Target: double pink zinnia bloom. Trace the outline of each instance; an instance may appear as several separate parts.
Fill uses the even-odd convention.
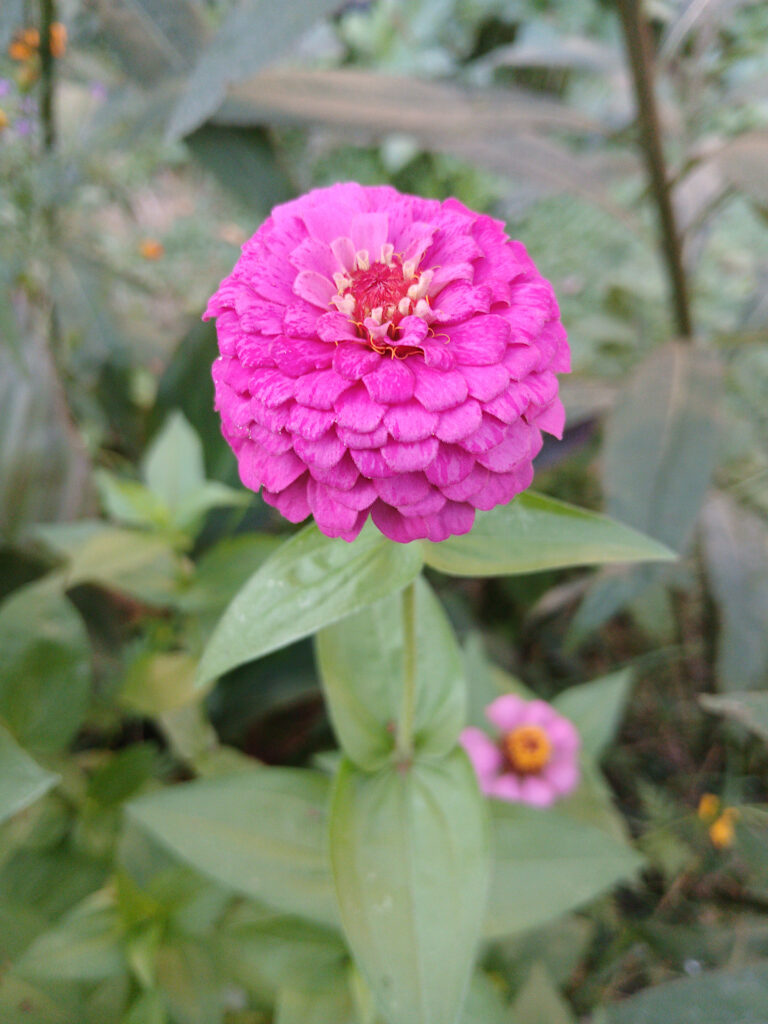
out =
[[[212,370],[223,433],[238,458],[241,480],[294,523],[313,515],[322,532],[353,541],[370,513],[379,530],[395,541],[440,540],[470,531],[476,511],[505,503],[530,485],[543,430],[561,437],[564,420],[555,374],[569,370],[569,351],[552,287],[538,272],[521,243],[508,239],[500,221],[473,213],[454,198],[442,203],[400,194],[390,187],[363,187],[352,182],[318,190],[278,207],[244,247],[239,261],[210,300],[204,317],[216,317],[220,354]]]
[[[461,741],[473,764],[482,790],[487,795],[511,802],[522,802],[537,806],[548,806],[573,791],[578,784],[580,775],[578,761],[580,738],[574,725],[560,714],[549,704],[541,700],[526,701],[517,695],[506,694],[493,701],[485,710],[486,716],[500,734],[494,740],[479,728],[471,727],[462,730]]]

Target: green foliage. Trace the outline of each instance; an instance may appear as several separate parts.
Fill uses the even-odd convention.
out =
[[[39,766],[18,746],[11,735],[0,724],[0,822],[21,810],[36,800],[56,783],[57,777]]]
[[[488,881],[488,841],[484,807],[478,797],[476,780],[464,753],[456,752],[436,762],[420,761],[367,774],[345,761],[337,776],[330,817],[331,859],[342,922],[356,960],[391,1024],[424,1024],[456,1020],[463,1001],[483,917]]]
[[[463,536],[450,538],[438,545],[424,542],[426,564],[452,575],[485,576],[518,574],[576,565],[655,560],[667,560],[674,556],[667,548],[624,526],[604,517],[528,491],[509,504],[485,513],[478,513],[473,531]]]

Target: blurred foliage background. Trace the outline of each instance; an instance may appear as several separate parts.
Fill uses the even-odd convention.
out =
[[[314,969],[337,970],[345,950],[308,925],[297,932],[157,844],[123,809],[134,797],[196,777],[217,778],[261,764],[320,765],[334,750],[309,641],[228,673],[202,700],[191,686],[197,659],[220,613],[288,529],[275,513],[241,487],[211,404],[215,330],[198,319],[207,298],[272,206],[315,186],[351,179],[462,202],[503,218],[556,287],[576,366],[563,386],[569,430],[538,457],[537,489],[608,513],[678,550],[677,564],[463,582],[430,576],[467,648],[469,681],[502,669],[548,700],[575,684],[622,669],[611,736],[598,752],[620,823],[645,859],[643,871],[577,912],[487,946],[484,964],[516,1023],[768,1022],[768,405],[768,6],[753,0],[650,0],[644,7],[659,121],[638,120],[630,0],[293,0],[276,6],[253,0],[1,0],[0,28],[0,818],[0,1021],[88,1024],[255,1024],[342,1020],[339,1009],[309,1007],[301,983]],[[673,214],[672,232],[658,225],[664,196],[645,167],[660,141]]]

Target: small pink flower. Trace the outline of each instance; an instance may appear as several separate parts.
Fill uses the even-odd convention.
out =
[[[486,709],[486,717],[501,732],[496,742],[479,728],[469,727],[462,731],[461,742],[474,766],[483,792],[498,799],[544,807],[567,795],[575,789],[579,781],[578,755],[580,740],[575,726],[547,703],[540,700],[526,701],[519,696],[508,694],[495,699]]]
[[[385,535],[401,543],[423,538],[435,541],[470,531],[476,512],[504,504],[530,485],[543,430],[561,437],[564,418],[556,374],[569,371],[569,351],[552,286],[540,275],[521,242],[509,240],[500,221],[472,212],[455,199],[442,202],[401,194],[389,187],[363,187],[352,182],[318,190],[278,207],[243,248],[241,258],[210,300],[204,318],[216,317],[220,355],[212,370],[224,436],[236,454],[242,482],[294,523],[313,515],[321,532],[353,541],[369,515]]]

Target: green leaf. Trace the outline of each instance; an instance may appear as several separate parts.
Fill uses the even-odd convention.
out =
[[[20,976],[32,979],[59,980],[98,981],[118,975],[126,969],[121,942],[121,930],[112,892],[104,890],[92,895],[78,905],[51,929],[37,938],[16,963],[15,968]]]
[[[338,933],[301,919],[281,916],[258,920],[248,920],[248,907],[238,920],[230,923],[220,931],[225,959],[229,962],[236,960],[241,967],[249,968],[249,974],[277,989],[290,989],[298,991],[314,991],[331,987],[341,979],[346,987],[346,969],[349,963],[349,953]]]
[[[11,972],[6,972],[3,976],[0,986],[0,1020],[7,1021],[11,1024],[21,1023],[26,1024],[70,1024],[81,1019],[82,1007],[80,1000],[70,991],[63,993],[57,992],[55,998]]]
[[[734,692],[724,696],[702,694],[699,698],[701,705],[707,710],[735,721],[768,743],[768,692]]]
[[[92,774],[88,783],[88,796],[104,807],[112,807],[124,802],[151,778],[157,766],[158,758],[157,748],[151,743],[136,743],[115,753],[107,763]]]
[[[197,660],[185,652],[144,653],[129,666],[119,697],[122,704],[144,715],[156,716],[186,705],[200,697],[200,693],[194,684]]]
[[[0,714],[21,744],[29,750],[53,750],[66,746],[81,725],[87,711],[90,697],[90,646],[84,624],[74,607],[56,587],[45,579],[16,590],[0,607]]]
[[[3,411],[0,427],[0,536],[12,539],[31,523],[70,519],[83,514],[92,496],[88,481],[90,466],[84,447],[69,417],[48,351],[43,326],[33,315],[20,315],[19,329],[25,342],[14,352],[8,344],[0,344],[0,407]],[[28,311],[29,303],[11,303],[5,295],[0,295],[0,302]]]
[[[190,66],[194,54],[198,52],[204,37],[204,24],[199,6],[194,0],[176,0],[172,3],[161,0],[96,0],[96,9],[104,32],[111,46],[118,54],[128,74],[140,81],[142,85],[153,84],[165,77],[183,72]]]
[[[127,594],[148,604],[161,606],[174,603],[182,570],[182,563],[165,538],[138,530],[121,529],[96,520],[82,520],[72,524],[37,526],[35,533],[47,546],[68,561],[62,573],[67,588],[84,583],[89,583]]]
[[[690,537],[710,481],[717,453],[718,404],[720,389],[719,367],[710,354],[690,345],[670,343],[654,352],[636,371],[624,393],[620,395],[606,423],[602,467],[607,510],[611,515],[656,538],[676,551],[682,551]]]
[[[524,986],[517,996],[512,1008],[514,1024],[575,1024],[575,1018],[571,1009],[562,997],[550,978],[546,968],[535,963]]]
[[[460,1020],[460,1024],[509,1024],[508,1008],[497,987],[485,972],[477,971],[472,979]]]
[[[167,1024],[168,1020],[164,999],[159,993],[152,991],[146,991],[137,998],[126,1015],[122,1019],[120,1024]]]
[[[335,731],[341,745],[352,761],[369,770],[380,768],[393,754],[395,737],[393,726],[399,715],[404,681],[403,600],[389,596],[363,611],[321,631],[316,638],[318,662]],[[445,754],[454,746],[464,722],[466,700],[461,653],[451,626],[436,597],[426,581],[420,579],[415,582],[415,664],[416,698],[414,733],[415,746],[420,756]]]
[[[642,858],[626,845],[595,826],[571,818],[558,809],[542,810],[519,804],[508,804],[493,800],[491,804],[494,840],[494,869],[486,928],[486,935],[500,937],[533,928],[591,900],[621,880],[632,876],[643,864]]]
[[[736,970],[722,970],[709,972],[698,977],[681,979],[648,989],[615,1005],[603,1009],[605,1024],[704,1024],[765,1024],[768,1019],[768,962],[760,961],[754,965]]]
[[[356,963],[373,991],[389,1024],[450,1024],[458,1018],[465,997],[485,908],[488,878],[487,808],[465,754],[459,750],[437,762],[415,762],[408,767],[367,774],[345,761],[337,775],[330,820],[331,858],[342,920]]]
[[[57,776],[43,769],[18,746],[13,738],[4,727],[0,724],[0,823],[34,802],[52,787],[59,780]]]
[[[318,773],[293,769],[264,769],[177,785],[141,798],[128,806],[130,815],[175,854],[216,881],[259,900],[280,911],[335,925],[337,917],[325,847],[325,818],[329,784],[326,777]]]
[[[662,545],[628,527],[592,512],[528,491],[520,495],[510,504],[477,514],[474,527],[469,534],[449,538],[438,544],[422,542],[426,564],[450,575],[465,576],[495,576],[528,573],[569,566],[652,560],[669,560],[675,555]]]
[[[289,644],[402,589],[418,575],[422,562],[418,545],[395,544],[383,537],[370,522],[353,543],[327,537],[311,524],[302,529],[269,558],[235,597],[221,619],[203,655],[198,674],[198,686],[203,686],[233,668]]]
[[[360,1024],[346,980],[344,977],[341,983],[332,988],[314,992],[285,989],[279,993],[276,1009],[275,1024]]]
[[[717,673],[720,686],[725,691],[763,688],[768,672],[768,631],[765,626],[768,615],[768,531],[763,520],[739,506],[725,495],[716,495],[707,503],[702,518],[703,547],[712,596],[717,603],[721,627],[717,639]]]
[[[207,949],[201,944],[175,937],[159,948],[156,959],[157,987],[162,993],[168,1007],[170,1020],[177,1024],[223,1024],[223,1001],[221,997],[221,983],[216,967]]]
[[[162,428],[152,441],[142,461],[142,474],[147,486],[163,505],[170,509],[176,509],[198,491],[205,481],[205,471],[201,441],[182,413],[174,411],[168,415]]]
[[[581,738],[582,750],[594,759],[598,759],[612,739],[620,722],[633,679],[632,670],[626,669],[581,685],[572,687],[560,693],[553,702],[554,707],[577,727]]]
[[[262,0],[242,0],[228,15],[216,36],[200,58],[188,82],[187,87],[172,115],[168,130],[169,137],[178,138],[189,133],[203,123],[221,105],[229,85],[255,73],[261,67],[280,57],[294,46],[302,34],[321,18],[337,10],[339,0],[296,0],[278,7],[266,6]]]
[[[124,525],[141,527],[157,525],[167,521],[168,513],[162,502],[144,485],[136,480],[120,477],[105,470],[97,470],[94,475],[103,507],[108,517]]]

